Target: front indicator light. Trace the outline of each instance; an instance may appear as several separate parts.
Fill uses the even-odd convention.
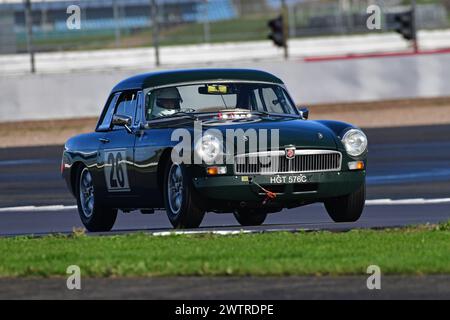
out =
[[[207,174],[210,175],[222,175],[227,173],[227,171],[226,167],[222,166],[216,166],[212,167],[208,167],[207,170]]]
[[[365,166],[363,161],[356,161],[352,162],[349,162],[348,164],[349,170],[362,170],[366,167]]]

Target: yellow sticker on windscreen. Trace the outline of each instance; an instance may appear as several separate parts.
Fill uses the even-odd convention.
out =
[[[207,87],[208,93],[223,94],[227,94],[228,92],[228,86],[224,85],[208,85]]]

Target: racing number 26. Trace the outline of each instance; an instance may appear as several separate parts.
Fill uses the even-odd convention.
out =
[[[126,150],[109,150],[105,152],[105,175],[107,186],[109,191],[124,191],[129,190],[129,185],[126,166],[124,159],[126,159]]]

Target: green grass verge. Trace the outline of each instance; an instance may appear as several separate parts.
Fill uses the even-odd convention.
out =
[[[205,276],[234,275],[238,276],[251,275],[259,276],[306,275],[342,275],[365,274],[367,267],[374,264],[379,266],[384,274],[450,274],[450,223],[440,225],[379,231],[367,230],[356,230],[344,233],[318,232],[249,234],[229,236],[203,235],[177,235],[162,237],[139,234],[120,236],[89,237],[84,235],[64,236],[52,236],[41,238],[18,237],[0,239],[0,277],[32,276],[43,277],[64,275],[67,267],[74,264],[80,266],[83,275],[94,277],[129,276]]]

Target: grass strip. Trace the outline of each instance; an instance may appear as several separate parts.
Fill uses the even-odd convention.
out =
[[[140,234],[95,237],[77,234],[70,236],[49,236],[41,238],[21,237],[0,239],[0,277],[45,277],[66,275],[66,270],[69,265],[78,265],[81,269],[83,276],[98,277],[179,276],[275,276],[298,275],[350,275],[365,274],[368,265],[378,265],[384,274],[450,274],[450,222],[439,225],[411,227],[407,228],[376,231],[372,230],[355,230],[343,233],[321,232],[302,232],[296,233],[280,232],[257,234],[242,234],[230,236],[206,235],[186,235],[156,236]]]

